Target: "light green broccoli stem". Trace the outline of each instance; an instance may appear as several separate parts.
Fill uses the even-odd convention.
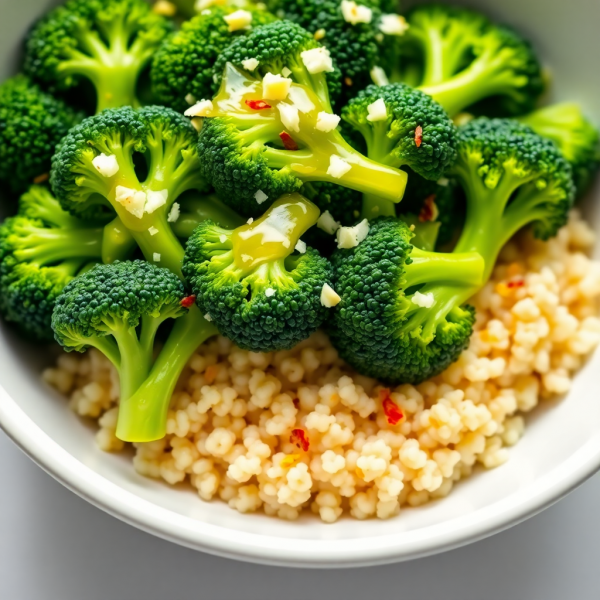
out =
[[[246,221],[230,208],[221,202],[216,196],[212,195],[203,196],[187,199],[181,202],[181,214],[179,218],[176,222],[171,224],[173,230],[176,236],[181,239],[188,239],[199,224],[207,220],[210,220],[227,229],[234,229],[240,226]]]
[[[116,217],[104,227],[104,231],[102,245],[102,262],[105,264],[111,264],[118,260],[126,260],[132,255],[137,245],[136,241],[129,230],[125,226],[119,217]]]
[[[152,368],[148,378],[140,385],[132,395],[124,396],[120,405],[116,436],[122,440],[132,442],[148,442],[163,438],[166,434],[167,413],[172,395],[180,375],[192,355],[203,342],[217,333],[217,329],[204,318],[197,307],[193,306],[187,315],[176,320],[173,330]]]

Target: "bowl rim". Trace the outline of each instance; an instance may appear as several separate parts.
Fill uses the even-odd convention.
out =
[[[450,550],[485,538],[519,523],[549,507],[576,488],[600,469],[600,433],[545,475],[518,492],[466,515],[458,516],[447,521],[401,534],[360,539],[360,544],[349,544],[347,539],[314,541],[309,539],[277,537],[240,531],[206,523],[161,507],[118,486],[82,463],[45,433],[19,406],[0,384],[0,427],[38,466],[79,496],[113,516],[148,533],[189,548],[223,557],[272,566],[308,568],[343,568],[381,565],[418,558]]]

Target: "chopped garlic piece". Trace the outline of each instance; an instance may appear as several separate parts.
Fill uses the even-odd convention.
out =
[[[297,107],[285,103],[281,103],[277,106],[280,113],[280,117],[283,125],[287,129],[294,132],[299,132],[300,130],[299,112]]]
[[[208,100],[202,100],[197,102],[192,106],[185,111],[184,115],[188,117],[204,117],[209,116],[213,109],[213,105],[212,101]]]
[[[320,299],[323,306],[329,308],[336,306],[341,300],[341,298],[329,284],[325,283],[322,288]]]
[[[372,10],[366,6],[360,5],[351,0],[342,0],[341,7],[342,14],[345,21],[353,25],[360,23],[370,23],[372,19]]]
[[[212,322],[212,318],[209,313],[207,313],[204,315],[204,319],[209,322]]]
[[[157,253],[153,253],[153,261],[156,262],[160,262],[161,258],[161,254]]]
[[[245,70],[252,72],[258,67],[259,63],[259,61],[255,58],[249,58],[251,59],[246,59],[242,61],[242,65]]]
[[[177,7],[171,2],[167,0],[157,0],[157,2],[153,5],[152,9],[154,13],[162,16],[169,17],[173,17],[177,12]]]
[[[429,292],[430,293],[423,294],[418,291],[413,294],[412,299],[412,303],[420,307],[425,308],[431,308],[435,302],[434,298],[433,293]]]
[[[268,195],[263,192],[262,190],[258,190],[255,194],[254,197],[256,201],[258,204],[262,204],[264,202],[268,199]]]
[[[351,169],[351,165],[340,156],[333,154],[330,159],[330,164],[328,169],[327,174],[334,178],[338,179],[342,177]]]
[[[159,231],[158,229],[152,226],[148,229],[148,233],[152,236],[153,236],[160,232]]]
[[[180,207],[179,203],[175,202],[172,206],[170,211],[167,217],[167,221],[171,223],[176,222],[177,222],[180,216]]]
[[[275,290],[269,287],[265,291],[265,296],[267,297],[271,297],[275,294]]]
[[[123,205],[126,210],[136,217],[142,219],[144,212],[144,207],[146,203],[146,195],[143,191],[139,191],[122,186],[117,186],[115,200],[119,203]]]
[[[314,74],[325,72],[333,72],[334,70],[333,63],[328,49],[324,47],[319,47],[304,51],[301,54],[302,60],[309,73]]]
[[[288,95],[292,80],[288,78],[285,78],[278,74],[267,73],[263,79],[263,98],[267,100],[284,100]]]
[[[252,15],[249,11],[243,10],[239,10],[230,14],[223,17],[223,18],[228,25],[229,32],[233,32],[241,30],[250,28],[252,21]]]
[[[166,204],[168,197],[168,189],[157,191],[147,191],[147,201],[145,207],[145,212],[149,214],[153,213],[156,210]]]
[[[195,8],[195,11],[199,13],[213,6],[220,6],[226,4],[226,0],[196,0],[194,8]]]
[[[326,30],[322,28],[315,31],[313,38],[317,41],[323,39],[326,35]]]
[[[368,113],[367,120],[371,122],[377,121],[381,121],[387,119],[387,108],[383,99],[380,98],[371,104],[367,106]]]
[[[189,93],[185,96],[185,100],[188,105],[194,105],[197,101],[195,97],[195,96],[190,93]]]
[[[243,254],[241,256],[243,262],[251,262],[253,261],[253,257],[251,255]]]
[[[287,66],[282,69],[282,73],[283,77],[290,77],[288,76],[292,74],[292,72]]]
[[[254,219],[253,218],[249,218],[247,221],[247,225],[248,223],[249,225],[253,223],[254,221]]]
[[[396,14],[384,14],[381,18],[379,28],[381,32],[387,35],[400,36],[404,35],[409,28],[409,25],[403,16]]]
[[[219,239],[221,243],[225,243],[227,240],[227,236],[223,234],[219,236]]]
[[[306,243],[299,239],[295,247],[295,250],[302,254],[306,253],[307,247]]]
[[[305,114],[310,112],[315,109],[315,105],[313,103],[310,99],[307,93],[302,87],[296,86],[291,86],[289,93],[289,97],[296,108],[301,112]]]
[[[448,178],[444,177],[442,177],[437,181],[437,185],[441,186],[442,187],[448,187],[448,186],[450,182]]]
[[[381,87],[389,84],[389,80],[383,68],[379,66],[374,66],[370,72],[371,78],[374,84]]]
[[[340,121],[340,116],[329,113],[323,111],[319,113],[317,118],[316,129],[320,131],[327,132],[333,131],[338,125]]]
[[[347,249],[355,247],[363,241],[367,237],[369,230],[369,224],[367,219],[365,219],[353,227],[341,227],[337,232],[337,236],[338,248]]]
[[[92,163],[101,175],[106,178],[109,178],[116,174],[119,170],[119,165],[117,159],[115,155],[111,155],[107,156],[103,152],[92,160]]]
[[[341,226],[339,222],[335,221],[330,212],[326,210],[320,216],[316,224],[318,228],[322,230],[331,235],[333,235]]]

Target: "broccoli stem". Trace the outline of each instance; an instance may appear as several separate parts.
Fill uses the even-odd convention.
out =
[[[217,333],[217,329],[203,317],[196,305],[186,315],[176,320],[172,331],[164,347],[155,362],[148,377],[137,389],[133,395],[124,395],[120,405],[116,436],[122,440],[132,442],[148,442],[163,438],[166,433],[167,414],[172,394],[181,373],[196,349],[206,340]]]
[[[124,326],[111,331],[117,342],[120,356],[119,367],[119,371],[121,394],[121,398],[129,398],[142,384],[148,376],[152,362],[152,345],[144,344],[140,342],[135,328],[128,328]]]
[[[425,56],[425,67],[423,77],[422,85],[432,85],[437,84],[445,80],[448,75],[445,68],[445,60],[446,48],[441,37],[439,29],[432,27],[427,27],[425,34],[421,40]]]
[[[181,208],[182,212],[179,219],[174,223],[170,224],[176,236],[181,239],[188,239],[192,234],[195,228],[203,221],[210,220],[227,229],[234,229],[244,224],[245,221],[234,211],[223,203],[214,195],[210,195],[203,197],[197,197],[186,199],[181,201]]]
[[[362,204],[362,217],[371,220],[381,216],[396,216],[396,208],[395,203],[372,194],[364,194]]]
[[[102,245],[102,262],[105,264],[110,264],[118,260],[125,260],[132,254],[137,245],[134,238],[118,216],[104,227],[104,231]]]
[[[113,66],[108,69],[99,69],[97,73],[91,78],[94,84],[97,92],[97,103],[96,112],[99,113],[108,108],[118,108],[124,106],[132,106],[136,108],[141,106],[136,96],[137,79],[139,74],[139,67],[136,63],[131,65]]]

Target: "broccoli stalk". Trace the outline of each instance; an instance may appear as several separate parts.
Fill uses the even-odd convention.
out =
[[[188,241],[184,266],[184,272],[202,312],[206,313],[222,333],[242,348],[254,351],[268,351],[289,349],[315,331],[325,319],[328,311],[321,302],[323,286],[330,283],[330,264],[313,250],[299,243],[300,236],[316,223],[320,213],[317,207],[297,193],[280,197],[260,219],[233,230],[223,228],[208,220],[199,226]]]
[[[26,42],[25,72],[38,81],[60,91],[73,87],[82,79],[87,79],[94,85],[97,95],[97,112],[110,108],[140,105],[135,92],[139,75],[148,63],[171,28],[167,20],[151,11],[149,5],[142,0],[69,0],[65,5],[58,7],[49,13],[33,28]]]

